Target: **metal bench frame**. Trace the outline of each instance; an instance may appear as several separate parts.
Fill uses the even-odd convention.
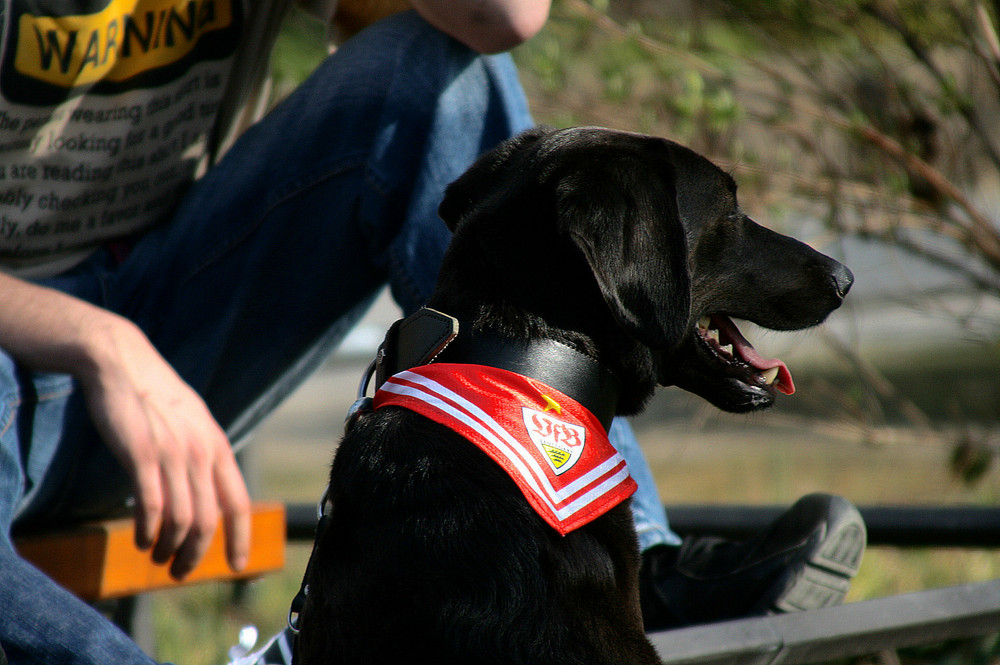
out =
[[[664,662],[679,665],[711,665],[716,663],[734,665],[789,665],[815,663],[876,653],[884,650],[939,643],[947,640],[985,635],[1000,631],[1000,580],[985,582],[900,595],[804,612],[720,623],[649,634],[650,638]]]

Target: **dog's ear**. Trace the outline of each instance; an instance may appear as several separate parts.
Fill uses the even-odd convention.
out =
[[[608,160],[564,178],[560,186],[559,203],[559,223],[585,257],[607,304],[619,324],[645,345],[654,349],[668,349],[678,345],[687,330],[691,306],[687,238],[678,212],[675,169],[668,161],[625,157]]]
[[[453,233],[461,220],[469,215],[476,207],[493,204],[493,194],[503,191],[503,183],[511,181],[508,172],[512,170],[513,164],[519,161],[516,157],[547,134],[553,132],[552,128],[540,126],[525,131],[506,141],[483,155],[461,176],[447,187],[438,209],[438,214]]]

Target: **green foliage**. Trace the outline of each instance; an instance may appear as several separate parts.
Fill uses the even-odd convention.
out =
[[[271,77],[273,88],[273,97],[280,99],[285,96],[307,77],[327,54],[326,27],[319,21],[312,18],[304,12],[292,9],[288,15],[278,36],[271,65]]]
[[[953,450],[951,461],[952,471],[966,484],[974,484],[983,478],[991,469],[996,461],[997,451],[987,442],[975,439],[967,435],[962,437]]]
[[[984,49],[987,27],[973,18],[979,5],[961,0],[931,3],[914,0],[893,3],[870,0],[782,0],[768,4],[744,0],[722,0],[685,10],[681,4],[631,1],[618,8],[572,0],[555,2],[553,26],[518,52],[524,76],[543,122],[549,109],[572,109],[580,121],[645,130],[629,123],[653,117],[653,129],[720,157],[743,161],[744,154],[732,154],[734,144],[782,175],[789,145],[799,154],[792,177],[815,177],[813,193],[801,190],[787,200],[792,207],[804,197],[809,208],[838,181],[880,187],[865,201],[832,204],[871,212],[871,201],[903,199],[911,210],[897,224],[927,227],[926,213],[940,214],[947,224],[968,230],[968,217],[984,217],[966,198],[985,168],[1000,172],[1000,149],[987,117],[997,126],[1000,75],[994,80],[987,74],[999,66]],[[965,244],[964,250],[1000,273],[1000,252],[989,245],[996,239]],[[938,209],[944,200],[955,200],[962,210],[944,208]],[[992,102],[984,105],[980,91],[992,91]],[[894,236],[886,221],[884,238]],[[774,181],[760,184],[773,189]]]

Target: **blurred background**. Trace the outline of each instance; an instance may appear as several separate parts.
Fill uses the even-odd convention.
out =
[[[845,306],[818,330],[793,334],[744,329],[763,355],[785,359],[799,389],[768,412],[744,417],[723,414],[675,389],[663,390],[635,425],[666,503],[787,504],[813,490],[842,494],[858,504],[1000,504],[1000,44],[996,36],[1000,3],[959,0],[706,0],[555,0],[552,18],[541,34],[514,52],[537,121],[553,125],[598,125],[666,136],[702,152],[736,177],[743,209],[760,223],[797,237],[846,263],[858,278]],[[384,294],[363,323],[322,369],[258,433],[244,461],[258,498],[316,502],[325,487],[328,465],[363,369],[398,310]],[[309,544],[290,544],[286,571],[248,585],[205,585],[152,596],[155,657],[185,665],[220,663],[243,623],[255,623],[266,636],[281,629],[308,556]],[[994,550],[910,549],[870,548],[848,601],[1000,577],[1000,553]],[[284,27],[273,64],[275,100],[288,93],[326,53],[325,27],[293,12]],[[1000,663],[1000,646],[995,638],[879,656],[914,663]]]

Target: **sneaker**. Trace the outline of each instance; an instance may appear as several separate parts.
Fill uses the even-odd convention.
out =
[[[866,527],[856,508],[844,498],[823,494],[813,494],[803,497],[759,535],[745,542],[736,542],[710,537],[687,537],[680,546],[657,546],[644,552],[640,580],[640,596],[646,631],[653,631],[724,620],[826,607],[841,603],[847,592],[851,579],[857,573],[866,543]]]
[[[239,632],[239,644],[229,649],[227,665],[291,665],[293,661],[293,649],[294,637],[289,628],[285,629],[274,636],[255,651],[253,649],[256,644],[258,635],[257,629],[253,626],[246,626]]]

